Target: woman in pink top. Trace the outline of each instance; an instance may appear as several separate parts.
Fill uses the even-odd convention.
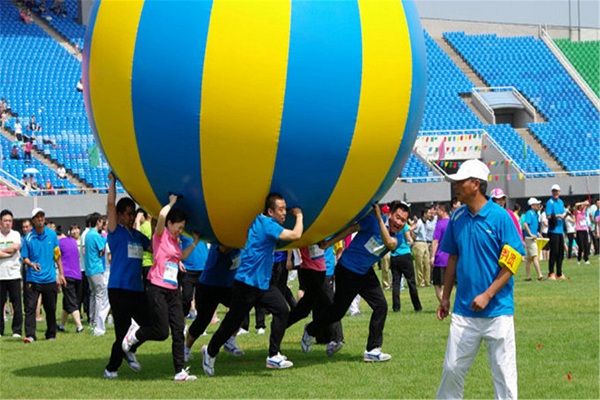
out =
[[[575,204],[575,214],[574,212],[576,227],[576,240],[578,248],[578,259],[577,264],[581,263],[582,255],[584,260],[585,264],[590,264],[589,261],[590,243],[589,238],[587,218],[587,210],[589,206],[589,202],[587,200],[583,202],[579,202]]]
[[[199,240],[199,235],[193,233],[194,241],[182,251],[179,245],[179,237],[185,226],[186,216],[182,211],[172,208],[177,200],[177,196],[172,194],[169,198],[169,203],[161,209],[152,239],[153,255],[153,264],[148,273],[148,285],[146,289],[146,295],[151,325],[140,327],[132,323],[123,341],[123,351],[128,353],[133,345],[149,340],[158,341],[165,341],[168,337],[170,328],[172,335],[172,352],[175,374],[174,381],[196,380],[195,376],[188,374],[188,369],[184,369],[184,318],[181,300],[181,293],[178,287],[178,271],[186,272],[180,261],[187,258],[195,248]]]
[[[504,191],[500,188],[495,188],[491,191],[490,196],[495,203],[506,209],[507,197]],[[506,210],[511,218],[518,232],[521,239],[523,240],[523,235],[521,226],[519,220],[515,214],[510,210]]]

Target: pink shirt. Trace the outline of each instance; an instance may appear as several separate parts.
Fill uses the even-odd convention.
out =
[[[318,245],[313,245],[301,248],[300,252],[302,260],[301,268],[305,269],[309,269],[322,272],[326,271],[326,267],[324,255],[324,250],[320,249]]]
[[[518,232],[521,239],[522,241],[523,239],[523,234],[521,226],[519,221],[515,214],[510,210],[506,210],[510,216]]]
[[[576,210],[574,214],[575,215],[576,225],[576,231],[586,231],[588,230],[586,214],[586,211],[582,211]]]
[[[148,280],[154,285],[168,289],[178,289],[177,278],[177,273],[182,252],[177,238],[173,238],[166,228],[161,236],[154,234],[152,238],[153,256],[153,264],[148,273]]]

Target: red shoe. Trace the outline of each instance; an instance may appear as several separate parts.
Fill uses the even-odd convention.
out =
[[[557,279],[554,273],[550,273],[548,276],[548,279],[551,280],[555,280]]]

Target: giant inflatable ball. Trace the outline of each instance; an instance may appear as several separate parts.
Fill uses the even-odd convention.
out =
[[[309,245],[331,235],[366,213],[374,202],[382,198],[397,178],[412,149],[420,122],[425,96],[426,74],[424,38],[413,2],[394,0],[216,0],[210,1],[104,0],[95,2],[90,19],[84,52],[83,75],[86,107],[96,140],[126,191],[155,217],[171,192],[184,195],[176,206],[188,213],[187,230],[199,231],[206,240],[217,240],[228,246],[244,247],[249,224],[263,208],[265,198],[271,191],[283,194],[289,207],[297,206],[303,209],[305,234],[294,246]],[[285,226],[293,226],[294,218],[289,214]]]

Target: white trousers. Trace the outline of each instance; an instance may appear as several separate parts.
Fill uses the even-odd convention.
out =
[[[110,310],[110,304],[108,298],[107,285],[105,277],[103,273],[88,276],[88,280],[90,288],[90,321],[96,324],[94,331],[95,334],[105,334],[105,322]]]
[[[436,399],[458,399],[463,398],[464,380],[479,350],[482,340],[485,340],[489,364],[492,372],[496,399],[518,399],[516,352],[516,347],[513,315],[508,315],[491,318],[471,318],[452,314],[451,322],[441,382],[437,394]]]

